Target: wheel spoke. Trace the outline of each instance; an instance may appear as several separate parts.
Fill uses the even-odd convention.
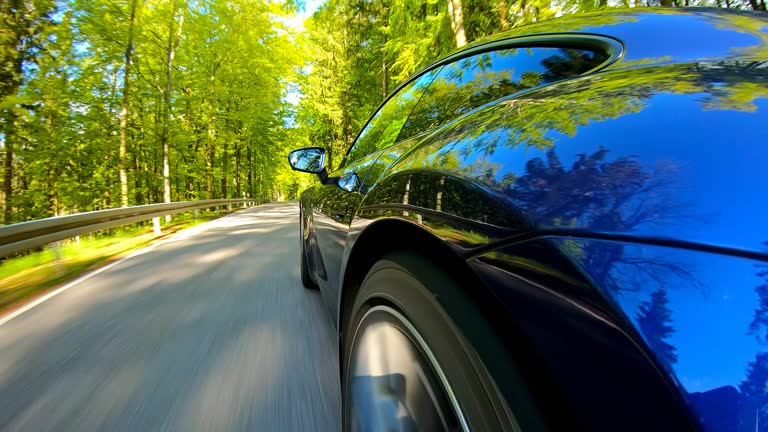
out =
[[[345,419],[349,431],[422,431],[464,431],[469,430],[458,403],[437,361],[423,338],[411,323],[399,312],[389,306],[376,306],[367,311],[359,323],[353,341],[346,381],[348,402],[345,406]]]

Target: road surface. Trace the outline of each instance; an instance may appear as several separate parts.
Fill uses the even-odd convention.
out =
[[[17,431],[339,431],[340,403],[336,337],[319,293],[303,289],[299,279],[297,204],[268,204],[240,212],[192,229],[141,254],[129,258],[0,325],[0,430]]]

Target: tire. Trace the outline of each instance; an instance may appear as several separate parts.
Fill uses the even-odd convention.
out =
[[[304,220],[302,211],[300,211],[299,229],[300,233],[300,271],[301,281],[303,286],[308,289],[318,289],[318,287],[312,279],[310,275],[308,264],[306,256],[305,245],[304,232],[303,228]]]
[[[514,420],[479,357],[437,300],[441,294],[461,295],[462,290],[447,272],[420,256],[409,252],[397,252],[386,255],[371,268],[357,293],[342,335],[342,373],[343,423],[344,431],[373,430],[458,430],[497,431],[518,430]]]

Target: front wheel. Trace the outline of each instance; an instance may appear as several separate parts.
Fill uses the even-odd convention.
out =
[[[456,294],[462,289],[443,271],[424,258],[411,253],[402,252],[387,255],[371,268],[358,292],[345,328],[342,353],[343,419],[345,431],[463,431],[476,430],[501,431],[517,429],[491,378],[470,345],[436,299],[437,291],[453,290]]]
[[[303,213],[300,209],[299,231],[300,249],[300,275],[302,284],[305,288],[312,289],[317,289],[317,286],[311,278],[308,265],[305,248],[306,240],[304,233],[304,220]]]

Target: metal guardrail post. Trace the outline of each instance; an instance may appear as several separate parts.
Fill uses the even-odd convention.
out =
[[[51,245],[51,249],[54,255],[54,259],[55,265],[57,269],[57,273],[60,268],[62,260],[61,247],[61,241],[56,241],[58,242],[53,242]]]
[[[161,229],[160,224],[159,217],[156,217],[152,218],[153,227],[153,231],[155,235],[160,235],[161,233]]]

